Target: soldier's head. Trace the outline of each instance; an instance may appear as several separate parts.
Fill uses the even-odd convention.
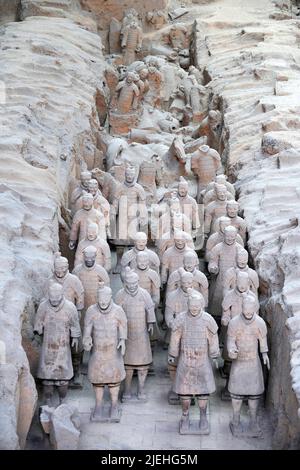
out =
[[[215,190],[217,198],[220,201],[225,201],[227,197],[227,189],[225,185],[215,183]]]
[[[174,232],[174,241],[175,247],[179,250],[184,250],[186,246],[186,240],[184,231],[178,230]]]
[[[133,83],[135,81],[136,75],[134,72],[128,72],[126,76],[126,82],[129,84]]]
[[[146,67],[141,68],[139,71],[138,71],[140,79],[143,80],[147,79],[149,73]]]
[[[88,183],[88,190],[91,195],[94,196],[98,193],[97,192],[99,189],[98,181],[95,179],[91,179]]]
[[[237,253],[236,260],[238,268],[243,269],[247,266],[248,262],[248,251],[243,248],[241,248]]]
[[[223,216],[219,218],[218,219],[220,232],[223,234],[224,234],[225,228],[229,226],[230,226],[231,222],[229,218],[230,217]]]
[[[182,269],[184,268],[180,268],[180,281],[181,289],[185,292],[189,291],[188,290],[188,289],[193,288],[193,275],[191,272],[187,272]]]
[[[242,310],[242,314],[247,321],[251,321],[256,313],[258,312],[259,306],[258,301],[255,297],[254,295],[246,295],[243,299]]]
[[[180,177],[180,180],[178,186],[178,193],[180,197],[185,197],[188,193],[188,182],[182,177]]]
[[[244,272],[240,272],[237,274],[236,287],[237,289],[240,293],[244,293],[248,291],[249,289],[249,278],[248,273]]]
[[[174,192],[169,200],[169,206],[171,215],[172,213],[173,212],[181,212],[181,208],[180,201],[175,192]]]
[[[84,210],[91,210],[93,206],[93,202],[94,202],[92,194],[88,193],[84,193],[82,197],[82,206]]]
[[[227,215],[229,218],[233,218],[237,216],[239,209],[239,203],[236,201],[232,200],[227,203],[226,208]]]
[[[125,178],[126,182],[131,183],[133,183],[135,179],[136,175],[136,172],[134,167],[132,166],[127,166],[125,170]]]
[[[144,251],[141,251],[137,254],[136,259],[138,269],[142,270],[146,270],[149,268],[150,262],[149,258],[148,253]]]
[[[231,226],[226,227],[224,231],[224,240],[227,245],[233,245],[236,241],[237,233],[237,229],[233,226],[229,225]]]
[[[112,291],[110,287],[106,286],[105,286],[104,282],[99,282],[99,285],[97,293],[97,299],[100,309],[104,311],[108,309],[111,304],[112,300]]]
[[[88,187],[88,182],[91,180],[92,176],[91,172],[87,171],[83,171],[82,173],[81,171],[80,178],[82,187],[84,187],[87,191]]]
[[[48,289],[49,300],[50,304],[54,307],[55,307],[59,306],[62,301],[64,296],[63,291],[63,287],[61,284],[55,283],[50,283],[49,290]]]
[[[226,187],[226,183],[227,179],[226,175],[222,174],[215,176],[215,182],[218,184],[225,185]]]
[[[135,247],[138,251],[142,251],[145,250],[147,243],[147,235],[143,232],[138,232],[135,234],[135,238],[134,241]]]
[[[125,289],[130,295],[134,295],[137,291],[139,287],[139,278],[137,274],[129,267],[126,267],[125,270],[124,281],[124,285]]]
[[[197,266],[198,268],[199,262],[199,260],[197,255],[194,251],[190,250],[185,253],[183,260],[184,269],[188,272],[192,273]]]
[[[97,254],[97,250],[94,246],[90,245],[91,246],[87,246],[83,251],[83,257],[85,266],[90,268],[94,266],[95,264]]]
[[[62,257],[60,252],[58,252],[55,254],[54,265],[54,270],[56,277],[61,279],[66,275],[69,270],[69,264],[67,258],[63,257]]]
[[[90,223],[87,228],[87,239],[90,241],[92,241],[96,239],[98,235],[98,225],[95,223]]]
[[[203,312],[205,306],[205,302],[204,298],[201,293],[193,289],[188,289],[189,298],[188,299],[188,305],[189,311],[191,315],[196,316],[202,312]]]

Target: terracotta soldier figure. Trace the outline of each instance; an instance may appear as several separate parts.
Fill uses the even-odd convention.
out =
[[[69,272],[69,264],[67,258],[61,256],[60,253],[57,253],[54,262],[54,272],[50,282],[60,284],[63,288],[64,297],[75,305],[77,307],[79,322],[81,317],[81,312],[84,308],[84,289],[82,284],[78,277]],[[82,347],[81,340],[76,347],[71,349],[74,375],[71,385],[76,388],[82,388],[82,382],[80,370]]]
[[[111,268],[111,253],[110,248],[106,240],[103,239],[98,236],[98,225],[94,223],[90,223],[87,227],[87,233],[86,238],[79,243],[76,250],[75,261],[75,266],[83,263],[84,256],[83,255],[83,250],[88,246],[94,246],[97,250],[96,260],[96,264],[99,264],[104,267],[107,272],[110,272]]]
[[[161,158],[157,154],[153,154],[150,161],[144,159],[140,166],[139,171],[138,183],[143,187],[146,193],[147,197],[147,205],[149,208],[153,204],[157,202],[157,185],[161,185],[162,180],[163,176],[163,167]]]
[[[208,271],[212,274],[217,275],[215,284],[211,286],[210,305],[209,310],[214,317],[220,317],[222,312],[221,305],[223,299],[224,279],[226,271],[232,267],[236,267],[236,260],[237,252],[241,249],[241,245],[238,244],[236,240],[237,236],[237,232],[236,228],[232,226],[227,226],[224,231],[224,241],[216,245],[211,251],[208,267]]]
[[[158,248],[160,257],[163,255],[166,250],[174,245],[174,236],[177,231],[183,231],[186,240],[187,246],[191,248],[191,249],[195,249],[194,243],[191,234],[185,231],[184,229],[187,224],[185,220],[188,217],[180,212],[172,211],[170,215],[171,217],[171,227],[170,231],[163,233],[162,237],[156,240],[156,244]]]
[[[212,202],[216,201],[218,197],[217,196],[217,187],[221,184],[217,182],[214,182],[213,184],[213,188],[205,192],[204,196],[203,197],[203,204],[206,206]],[[227,189],[226,185],[222,185],[226,187],[226,189],[227,201],[234,200],[234,197],[232,193]]]
[[[216,222],[219,217],[227,215],[227,188],[223,185],[216,185],[216,200],[212,202],[205,207],[204,226],[204,232],[206,236],[208,236],[213,233],[217,231],[218,229]]]
[[[214,376],[210,358],[217,359],[220,355],[217,331],[218,329],[216,322],[209,314],[204,311],[204,306],[205,302],[203,296],[199,293],[192,290],[189,292],[188,309],[180,314],[173,325],[169,349],[169,363],[174,363],[178,357],[178,363],[174,385],[174,392],[180,396],[182,405],[182,417],[180,423],[180,433],[185,434],[197,433],[202,434],[209,434],[209,425],[207,417],[207,406],[209,395],[216,391]],[[197,399],[200,412],[200,420],[194,428],[189,419],[189,411],[191,400],[194,395]]]
[[[238,216],[239,207],[239,203],[236,201],[228,201],[227,204],[226,209],[227,215],[231,220],[231,225],[235,226],[237,229],[238,233],[242,238],[245,244],[246,240],[246,229],[247,231],[246,223],[244,219]]]
[[[69,382],[73,376],[73,371],[71,353],[71,346],[77,348],[81,333],[77,309],[74,304],[65,298],[62,284],[51,283],[49,287],[48,298],[41,303],[37,311],[34,324],[34,332],[39,335],[43,335],[43,340],[38,369],[37,377],[43,381],[44,391],[47,405],[52,406],[52,400],[54,392],[54,387],[58,388],[59,399],[61,404],[66,396]]]
[[[127,114],[137,109],[139,94],[139,89],[135,82],[135,74],[132,72],[127,72],[125,79],[120,82],[119,83],[116,88],[116,92],[118,93],[118,97],[116,105],[117,111],[121,114]]]
[[[162,96],[161,96],[163,80],[163,75],[160,71],[157,59],[154,57],[149,60],[148,64],[148,77],[149,89],[145,96],[145,102],[149,104],[154,107],[159,107],[161,103]]]
[[[193,172],[198,179],[198,183],[197,202],[200,203],[201,201],[201,191],[205,189],[209,183],[215,179],[217,172],[221,170],[221,159],[219,153],[215,150],[211,148],[207,145],[201,145],[199,149],[190,155],[190,162],[191,168]]]
[[[156,308],[159,304],[160,298],[160,277],[158,273],[154,270],[150,268],[150,260],[147,251],[143,250],[137,253],[136,260],[136,266],[133,270],[138,274],[139,280],[139,286],[146,290],[150,295]]]
[[[90,171],[82,171],[80,175],[80,183],[73,191],[70,200],[71,205],[72,213],[73,214],[78,210],[82,208],[82,202],[80,199],[83,194],[83,192],[88,192],[88,184],[92,177],[92,175]]]
[[[92,193],[93,199],[94,197],[93,207],[101,211],[105,218],[106,224],[109,229],[110,221],[110,206],[109,202],[105,199],[100,190],[99,187],[98,181],[93,178],[89,181],[88,186],[88,190],[91,195]]]
[[[122,49],[125,49],[124,58],[124,64],[129,65],[135,61],[135,57],[136,53],[140,51],[142,46],[142,30],[138,24],[136,20],[133,19],[122,31],[122,38],[121,45]]]
[[[104,282],[105,285],[109,286],[110,282],[109,276],[104,268],[98,264],[96,264],[97,249],[93,246],[87,246],[83,251],[83,263],[76,266],[73,271],[73,274],[77,276],[80,280],[84,288],[84,307],[85,311],[89,307],[97,302],[97,293],[99,282]],[[84,319],[82,317],[82,325]]]
[[[109,416],[110,421],[120,421],[119,412],[118,399],[121,382],[125,379],[125,371],[123,357],[125,353],[125,342],[127,338],[127,318],[122,308],[114,303],[112,299],[112,293],[111,288],[100,284],[97,293],[97,303],[89,307],[85,315],[83,339],[84,350],[91,351],[88,367],[88,377],[93,386],[95,394],[96,400],[95,408],[92,415],[92,421],[101,421],[105,420],[103,405],[103,397],[105,385],[109,389],[111,400],[111,406]]]
[[[182,210],[179,198],[173,194],[165,206],[165,212],[161,216],[158,221],[158,225],[155,238],[159,240],[164,237],[165,234],[172,232],[172,229],[175,230],[175,222],[176,224],[176,228],[185,232],[192,236],[192,219],[188,215],[183,213]],[[179,229],[179,223],[181,223],[181,227]],[[179,214],[182,214],[180,218],[179,219]]]
[[[224,279],[224,294],[231,289],[235,289],[237,280],[237,275],[241,272],[245,272],[249,275],[250,289],[256,296],[258,291],[259,283],[259,279],[257,274],[255,270],[249,268],[248,263],[248,253],[246,249],[242,249],[237,252],[237,256],[236,261],[237,266],[231,268],[226,271]]]
[[[184,256],[187,251],[191,250],[187,245],[185,234],[181,231],[177,231],[174,236],[174,246],[167,249],[164,253],[162,258],[161,273],[161,279],[162,285],[166,284],[168,280],[169,275],[174,271],[183,265],[183,260]]]
[[[234,200],[235,196],[235,190],[234,185],[227,181],[227,176],[224,174],[219,174],[215,177],[215,181],[212,182],[208,184],[204,192],[204,195],[209,191],[213,189],[214,189],[215,183],[225,185],[227,189],[227,191],[231,193],[233,197]]]
[[[189,183],[181,176],[178,186],[178,199],[179,199],[182,212],[184,214],[192,221],[192,229],[194,234],[196,234],[200,227],[200,223],[198,207],[196,200],[188,194]]]
[[[127,401],[132,399],[131,387],[133,372],[137,369],[138,377],[138,388],[137,399],[140,401],[146,401],[146,395],[144,387],[148,372],[149,367],[152,362],[152,355],[150,343],[150,337],[153,333],[154,327],[156,321],[154,309],[154,304],[148,292],[139,286],[139,279],[137,274],[128,267],[125,272],[124,281],[124,288],[117,293],[116,299],[116,303],[122,307],[126,315],[128,323],[128,337],[126,343],[126,350],[124,360],[125,368],[126,372],[125,389],[122,400]]]
[[[127,266],[133,269],[136,268],[137,264],[136,258],[139,252],[143,252],[147,253],[149,258],[150,268],[154,270],[155,272],[159,273],[160,260],[156,253],[152,250],[147,247],[147,235],[143,232],[136,232],[134,239],[134,247],[123,254],[121,261],[122,275],[124,271]]]
[[[222,216],[217,219],[216,224],[217,225],[219,226],[219,230],[210,235],[207,241],[206,245],[206,249],[205,260],[209,262],[211,249],[212,250],[218,243],[220,243],[224,241],[224,231],[226,227],[231,225],[231,220],[230,218],[226,216]],[[236,241],[243,247],[244,244],[242,239],[240,235],[238,233],[237,236]]]
[[[249,427],[245,434],[254,437],[260,436],[262,433],[257,418],[257,412],[259,400],[264,391],[264,383],[261,364],[259,354],[259,350],[262,355],[263,362],[269,370],[270,366],[268,355],[267,334],[266,324],[263,319],[257,315],[257,304],[254,296],[245,296],[243,302],[242,313],[232,319],[229,323],[227,337],[227,347],[229,356],[232,362],[228,387],[232,399],[233,413],[233,418],[230,424],[230,428],[233,434],[238,436],[244,433],[240,420],[240,413],[243,401],[248,400],[250,419]]]
[[[191,250],[186,252],[183,259],[183,267],[181,267],[172,273],[169,277],[167,287],[167,292],[170,292],[176,289],[179,285],[181,276],[184,272],[188,272],[192,273],[193,277],[193,288],[198,291],[202,294],[205,300],[205,306],[209,305],[208,304],[208,281],[206,277],[199,269],[199,260],[197,254]]]
[[[87,232],[87,226],[91,223],[96,223],[98,227],[100,237],[106,240],[106,226],[104,216],[97,211],[93,206],[93,196],[89,193],[83,194],[82,202],[83,208],[78,210],[74,216],[71,229],[69,247],[72,251],[74,249],[77,241],[79,242],[85,239]]]

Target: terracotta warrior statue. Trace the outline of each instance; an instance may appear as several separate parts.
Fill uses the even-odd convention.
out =
[[[117,107],[117,111],[121,114],[128,114],[137,109],[138,103],[139,93],[139,89],[135,82],[135,73],[129,71],[126,75],[125,79],[120,82],[119,83],[116,88],[116,92],[118,92]]]
[[[165,321],[168,328],[171,329],[176,318],[182,311],[186,311],[188,303],[188,289],[193,288],[194,278],[191,272],[180,270],[180,279],[178,287],[175,290],[167,292],[165,310]]]
[[[154,153],[151,157],[150,161],[144,159],[140,166],[139,171],[138,183],[144,188],[147,198],[146,202],[148,207],[157,202],[157,186],[160,186],[162,184],[163,176],[163,166],[161,158],[156,154]]]
[[[97,249],[94,246],[90,245],[83,250],[83,263],[76,266],[73,271],[73,274],[77,276],[80,280],[84,288],[84,307],[85,311],[89,307],[97,302],[97,293],[99,282],[104,282],[105,285],[109,286],[110,282],[109,276],[104,268],[98,264],[96,264]],[[83,319],[82,317],[81,324],[83,324]]]
[[[219,243],[220,243],[224,241],[224,231],[226,227],[231,225],[231,220],[230,218],[226,216],[222,216],[217,219],[216,224],[219,228],[219,230],[210,235],[207,241],[206,246],[206,250],[205,259],[208,263],[209,262],[211,250]],[[243,241],[240,235],[238,233],[237,236],[236,240],[243,248],[244,244]]]
[[[209,425],[207,417],[207,406],[209,395],[216,390],[214,377],[210,358],[213,358],[215,362],[220,355],[217,331],[218,329],[216,322],[209,314],[204,311],[205,302],[203,297],[200,293],[189,290],[188,309],[178,315],[173,325],[169,349],[169,355],[168,362],[174,364],[177,359],[178,363],[173,390],[180,396],[182,405],[182,415],[180,423],[180,434],[190,434],[194,433],[205,434],[209,434]],[[200,421],[193,425],[189,418],[189,410],[192,397],[196,397],[200,411]]]
[[[215,183],[225,185],[227,189],[227,191],[231,193],[233,197],[234,200],[235,196],[235,190],[234,185],[227,181],[227,176],[224,174],[219,174],[215,177],[215,181],[212,182],[208,184],[204,192],[204,195],[209,191],[215,188]]]
[[[164,205],[165,210],[158,220],[158,225],[156,230],[155,239],[159,241],[164,235],[169,233],[175,230],[175,223],[177,229],[181,230],[189,234],[192,238],[192,219],[186,214],[182,212],[182,210],[179,198],[173,194],[171,196]],[[181,225],[179,229],[179,224]],[[181,214],[181,217],[178,215]]]
[[[261,436],[262,432],[258,422],[257,414],[259,399],[262,395],[264,391],[264,383],[261,363],[259,355],[260,350],[264,364],[270,370],[270,364],[268,356],[267,333],[267,328],[263,319],[257,315],[257,304],[254,296],[245,296],[243,300],[242,313],[232,319],[229,323],[227,337],[227,347],[229,356],[232,362],[228,387],[232,400],[233,414],[233,418],[230,424],[230,428],[233,434],[237,436],[245,434],[252,437],[256,437]],[[250,418],[249,426],[245,433],[240,421],[240,414],[243,400],[247,400],[249,408]]]
[[[93,386],[95,394],[96,400],[95,408],[92,414],[92,421],[103,421],[108,419],[104,416],[103,401],[104,389],[106,385],[109,389],[111,400],[111,406],[109,416],[110,421],[116,422],[120,421],[118,400],[120,387],[121,382],[125,379],[125,370],[123,357],[125,353],[125,342],[127,338],[127,318],[122,308],[113,302],[111,288],[100,284],[97,293],[97,303],[89,307],[85,315],[83,339],[83,344],[86,351],[91,351],[88,367],[88,377]]]
[[[236,201],[228,201],[227,204],[226,209],[227,215],[231,220],[231,225],[235,226],[237,229],[238,233],[242,238],[245,244],[246,240],[246,234],[247,228],[245,220],[242,217],[238,216],[239,207],[239,203]]]
[[[74,304],[65,298],[62,284],[51,283],[49,287],[48,298],[41,303],[37,311],[34,324],[34,334],[43,335],[43,341],[39,361],[37,377],[42,380],[44,389],[44,395],[48,406],[53,406],[54,387],[58,388],[59,402],[62,403],[66,397],[69,382],[73,376],[73,371],[71,353],[71,347],[77,349],[81,333],[77,309]]]
[[[202,294],[205,300],[205,306],[209,305],[208,304],[208,281],[206,277],[199,269],[199,260],[197,254],[191,250],[186,252],[183,258],[183,266],[172,272],[168,279],[167,288],[167,292],[174,291],[180,284],[180,280],[183,273],[186,272],[192,273],[193,277],[193,288],[198,291]]]
[[[213,188],[205,192],[204,196],[203,197],[203,204],[206,206],[212,202],[216,201],[217,199],[217,187],[221,184],[214,181]],[[226,187],[227,193],[226,191],[227,197],[227,201],[234,200],[234,197],[232,193],[227,189],[226,185],[222,185]]]
[[[87,193],[83,195],[82,201],[83,207],[77,211],[74,216],[70,233],[70,239],[69,246],[70,250],[74,250],[76,243],[85,239],[87,232],[87,226],[91,223],[96,223],[98,227],[100,237],[106,240],[106,228],[105,219],[103,215],[97,210],[93,207],[93,195]]]
[[[178,186],[178,197],[180,204],[182,213],[186,215],[192,222],[192,229],[194,237],[198,231],[200,227],[200,223],[198,207],[196,200],[188,194],[189,184],[184,178],[185,177],[181,177]]]
[[[90,171],[82,171],[80,175],[80,183],[73,191],[71,195],[70,204],[71,204],[72,214],[73,214],[78,210],[82,208],[82,203],[81,199],[80,199],[84,192],[88,192],[88,184],[92,177],[92,175]]]
[[[122,31],[122,37],[121,46],[124,51],[124,64],[129,65],[135,61],[136,52],[138,52],[141,50],[143,37],[142,30],[138,24],[136,20],[132,20]]]
[[[56,253],[54,261],[54,272],[52,277],[48,283],[47,289],[50,283],[56,283],[62,285],[64,297],[75,305],[78,312],[78,318],[80,322],[81,312],[84,308],[84,289],[82,284],[78,277],[69,272],[69,263],[67,258],[61,256],[60,253]],[[82,384],[80,370],[82,346],[80,341],[76,348],[71,349],[74,374],[72,382],[72,386],[81,388]]]
[[[248,263],[248,253],[244,248],[237,252],[236,259],[236,267],[231,268],[226,271],[224,279],[224,296],[226,292],[236,287],[237,277],[240,272],[245,272],[249,275],[249,280],[250,286],[249,284],[250,291],[257,295],[259,284],[259,279],[257,274],[255,270],[249,268]]]
[[[136,260],[138,253],[143,252],[147,253],[149,258],[150,268],[154,270],[155,272],[159,273],[160,263],[160,259],[154,251],[147,248],[147,235],[143,232],[137,232],[134,238],[134,247],[123,254],[121,261],[122,274],[124,274],[125,269],[128,265],[131,269],[135,269],[137,265],[137,260]]]
[[[139,278],[139,286],[147,291],[150,295],[155,306],[158,307],[160,300],[160,277],[158,273],[154,270],[150,268],[150,259],[147,251],[143,250],[137,253],[136,260],[136,266],[134,269]]]
[[[204,216],[204,232],[207,237],[218,230],[218,227],[216,222],[218,218],[222,216],[226,216],[227,198],[227,191],[225,185],[216,185],[216,200],[212,202],[206,206]]]
[[[154,57],[149,60],[148,65],[148,77],[149,89],[145,96],[145,102],[149,104],[154,107],[159,107],[161,104],[162,95],[163,75],[160,71],[157,59]]]
[[[94,246],[97,250],[96,259],[96,264],[103,266],[106,271],[110,273],[111,267],[111,253],[110,248],[106,240],[103,239],[98,236],[98,225],[94,223],[90,223],[87,227],[87,233],[86,238],[79,243],[76,250],[75,261],[75,266],[83,263],[84,257],[83,252],[86,247],[90,246]]]
[[[152,355],[150,341],[150,337],[153,333],[154,325],[156,321],[154,309],[154,304],[148,292],[139,286],[139,279],[137,274],[128,267],[125,269],[124,284],[124,288],[117,293],[116,299],[116,303],[122,307],[126,315],[128,323],[128,335],[126,343],[126,350],[124,360],[125,368],[126,372],[125,389],[122,399],[124,401],[128,401],[132,400],[131,384],[134,370],[137,370],[138,378],[138,387],[137,400],[143,402],[147,399],[144,387],[148,372],[149,367],[152,362]]]
[[[206,189],[207,185],[215,179],[217,172],[221,171],[221,159],[219,153],[215,150],[211,148],[207,145],[201,145],[198,150],[192,153],[187,161],[190,161],[191,169],[197,178],[198,182],[197,203],[201,203],[201,192]]]
[[[99,184],[97,180],[93,178],[89,181],[88,186],[88,190],[91,195],[92,193],[93,199],[94,197],[93,207],[98,210],[103,214],[105,218],[106,224],[109,229],[110,221],[110,205],[108,201],[104,198],[99,188]]]
[[[168,248],[174,246],[174,236],[177,231],[183,231],[184,236],[186,240],[187,246],[194,250],[195,248],[193,239],[191,234],[185,231],[186,222],[187,216],[180,212],[171,211],[170,215],[171,219],[171,226],[170,230],[164,233],[160,238],[156,239],[156,244],[158,248],[160,258]]]
[[[167,249],[164,253],[162,258],[161,273],[161,279],[162,285],[166,284],[171,273],[183,265],[183,260],[184,256],[187,251],[191,250],[187,245],[187,243],[184,232],[180,231],[177,231],[174,236],[174,246]]]
[[[220,317],[222,312],[221,304],[223,299],[224,279],[226,271],[232,267],[236,267],[236,262],[237,252],[241,249],[241,245],[238,244],[236,240],[237,236],[237,232],[236,228],[232,226],[227,226],[224,231],[224,241],[216,245],[211,251],[208,267],[209,272],[217,276],[215,282],[211,284],[210,293],[210,301],[209,310],[214,317]]]

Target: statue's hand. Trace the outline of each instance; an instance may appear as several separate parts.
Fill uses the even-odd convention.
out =
[[[76,352],[78,351],[79,339],[77,338],[72,338],[71,348],[72,347],[73,349],[74,347]]]
[[[236,348],[229,351],[229,357],[232,359],[237,359],[238,355],[238,349]]]
[[[227,318],[221,318],[221,325],[226,326],[228,326],[229,322],[229,319]]]
[[[70,241],[69,244],[69,248],[70,250],[74,250],[76,242],[72,241]]]
[[[121,349],[121,353],[123,357],[125,354],[125,349],[126,349],[125,345],[125,341],[124,339],[120,339],[118,344],[117,349]]]
[[[218,274],[218,270],[219,271],[217,266],[213,266],[209,267],[209,272],[212,274]]]
[[[168,363],[172,365],[175,364],[175,357],[174,357],[170,355],[168,355]]]
[[[213,358],[213,364],[215,365],[216,369],[219,369],[219,358]]]
[[[91,350],[93,344],[92,342],[92,338],[89,336],[88,336],[83,339],[83,346],[84,350],[89,351]]]
[[[148,324],[148,332],[150,336],[152,336],[154,331],[154,327],[153,323],[149,323],[151,324]]]
[[[270,363],[269,358],[267,353],[262,353],[263,361],[264,365],[266,365],[267,369],[270,370]]]

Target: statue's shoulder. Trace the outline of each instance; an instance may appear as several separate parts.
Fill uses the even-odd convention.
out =
[[[218,330],[218,326],[216,322],[212,316],[207,312],[204,311],[203,314],[203,319],[208,329],[211,333],[216,334]]]

